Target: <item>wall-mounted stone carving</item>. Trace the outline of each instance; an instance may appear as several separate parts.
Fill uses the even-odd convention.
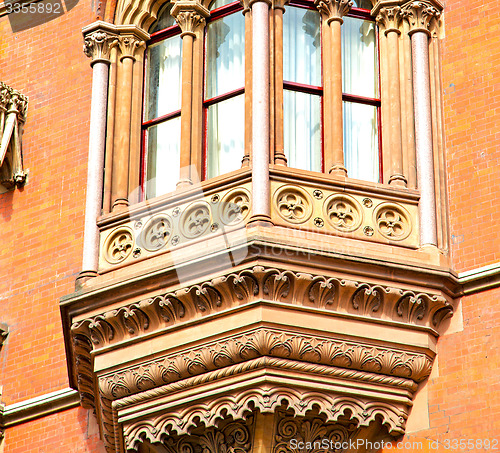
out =
[[[26,120],[28,103],[28,98],[4,83],[0,81],[0,182],[5,188],[9,189],[15,186],[20,186],[25,183],[27,175],[23,169],[22,150],[22,145],[21,143],[24,125]]]

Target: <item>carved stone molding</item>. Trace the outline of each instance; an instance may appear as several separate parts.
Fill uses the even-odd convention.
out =
[[[329,23],[334,20],[342,22],[342,17],[348,14],[353,5],[353,2],[349,0],[315,0],[315,4],[317,8],[321,14],[327,21]]]
[[[235,392],[230,391],[219,397],[215,396],[208,401],[188,407],[151,416],[146,420],[133,421],[124,425],[124,436],[127,446],[136,445],[145,439],[152,443],[160,442],[162,437],[173,433],[186,434],[192,429],[202,424],[206,427],[216,426],[218,420],[228,416],[234,419],[244,419],[252,414],[253,410],[257,409],[262,413],[273,413],[285,405],[294,412],[295,416],[302,417],[314,409],[318,409],[320,414],[326,417],[325,423],[335,423],[346,417],[353,421],[356,427],[366,427],[379,417],[391,435],[403,434],[408,412],[405,404],[397,402],[393,403],[377,401],[373,401],[365,397],[354,397],[317,392],[306,389],[264,385],[260,388],[253,388]]]
[[[231,421],[225,420],[216,428],[213,427],[208,429],[202,428],[195,432],[189,435],[164,437],[160,443],[166,453],[195,453],[199,452],[208,453],[251,453],[253,448],[254,426],[255,424],[253,416],[249,416],[246,420]],[[127,450],[136,452],[140,444],[143,443],[145,439],[141,439],[130,445],[127,441]]]
[[[422,31],[430,35],[429,27],[433,19],[439,19],[441,12],[433,5],[435,4],[425,1],[413,1],[404,5],[402,9],[402,15],[408,22],[410,26],[410,34],[418,31]]]
[[[228,339],[207,344],[183,353],[173,354],[109,375],[99,378],[100,391],[105,398],[114,399],[137,393],[183,379],[261,357],[273,357],[343,368],[338,370],[339,376],[406,386],[415,387],[407,379],[417,382],[424,380],[430,373],[433,360],[425,354],[406,352],[386,347],[374,347],[353,342],[337,340],[310,335],[285,333],[268,329],[259,329],[252,332],[232,337]],[[387,379],[383,376],[395,376],[401,380]],[[350,371],[346,373],[346,369],[360,371],[360,373]],[[276,367],[282,362],[273,362]],[[378,373],[371,376],[365,373]]]
[[[453,307],[443,296],[382,285],[374,285],[363,282],[259,266],[228,274],[197,284],[174,291],[160,294],[74,323],[71,328],[74,335],[83,335],[97,348],[118,342],[196,317],[205,315],[258,300],[265,300],[317,308],[325,310],[422,326],[434,329],[438,328],[442,321],[452,315]],[[129,253],[131,249],[124,234],[116,236],[116,254]]]
[[[384,7],[380,9],[379,13],[376,18],[376,21],[379,26],[380,27],[385,30],[385,34],[386,34],[392,31],[401,34],[400,27],[403,18],[402,14],[401,9],[398,5],[394,7]]]

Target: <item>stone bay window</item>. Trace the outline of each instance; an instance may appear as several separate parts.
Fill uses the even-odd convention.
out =
[[[285,451],[292,430],[299,441],[317,441],[314,432],[343,439],[388,440],[404,433],[415,392],[429,375],[436,353],[436,340],[453,312],[453,280],[449,269],[439,67],[442,5],[436,1],[380,2],[333,0],[174,1],[120,0],[106,10],[106,19],[84,27],[85,53],[92,58],[93,78],[86,216],[82,270],[74,293],[61,300],[71,382],[80,392],[83,406],[95,408],[108,452],[182,452],[204,445],[211,452],[233,449],[244,452]]]

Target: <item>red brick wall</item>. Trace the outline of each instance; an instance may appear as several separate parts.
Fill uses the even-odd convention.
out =
[[[462,303],[464,331],[441,336],[438,346],[438,376],[428,380],[430,429],[422,430],[404,437],[403,442],[421,441],[425,449],[403,447],[398,450],[394,448],[385,448],[383,452],[401,451],[417,453],[421,451],[432,451],[441,453],[463,451],[487,451],[479,448],[462,450],[452,448],[454,440],[472,440],[476,442],[480,439],[497,439],[497,450],[500,450],[500,373],[500,337],[499,333],[500,317],[500,288],[463,298]]]
[[[90,411],[79,408],[69,410],[11,428],[7,432],[5,453],[105,453],[104,445],[100,440],[97,425],[93,415],[89,415]]]
[[[0,383],[3,387],[2,403],[10,404],[68,387],[67,372],[59,309],[59,298],[74,291],[74,282],[81,265],[91,88],[91,70],[88,59],[83,54],[81,28],[94,20],[89,0],[81,0],[72,10],[54,20],[27,30],[13,33],[7,16],[0,17],[0,79],[29,97],[28,115],[23,139],[24,167],[29,170],[28,183],[23,189],[0,194],[0,321],[9,325],[10,334],[0,353]],[[4,452],[76,452],[99,451],[85,440],[86,411],[77,409],[7,429]]]
[[[497,228],[500,223],[500,210],[497,205],[500,198],[499,180],[500,156],[500,36],[499,32],[500,12],[495,3],[478,0],[454,0],[445,3],[445,36],[443,48],[443,74],[445,125],[445,138],[448,168],[452,247],[455,267],[458,272],[500,261],[500,235]]]

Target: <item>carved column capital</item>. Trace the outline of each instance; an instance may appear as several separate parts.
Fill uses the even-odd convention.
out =
[[[376,17],[376,21],[378,25],[384,29],[386,35],[390,32],[395,32],[399,34],[401,33],[399,28],[401,24],[402,20],[402,9],[398,6],[393,7],[384,7],[380,9],[379,13]]]
[[[408,22],[410,26],[410,34],[420,31],[430,35],[429,26],[432,20],[440,17],[441,13],[431,2],[416,0],[418,1],[412,1],[404,5],[402,9],[402,15]]]
[[[84,42],[83,51],[86,56],[92,59],[91,66],[97,62],[103,62],[109,65],[110,61],[110,57],[111,49],[118,44],[118,39],[116,35],[103,30],[97,30],[84,35]]]
[[[182,31],[181,36],[188,35],[195,36],[196,31],[197,31],[205,26],[205,18],[209,17],[210,15],[209,11],[201,4],[195,1],[181,1],[176,2],[173,7],[171,12]]]
[[[137,56],[137,53],[145,49],[146,45],[144,41],[140,39],[135,36],[127,35],[119,36],[118,41],[118,45],[121,52],[121,56],[120,59],[129,58],[135,61]]]
[[[325,20],[326,18],[328,24],[333,21],[339,21],[340,23],[344,23],[342,17],[348,14],[354,3],[350,0],[315,0],[315,5],[323,17]]]

